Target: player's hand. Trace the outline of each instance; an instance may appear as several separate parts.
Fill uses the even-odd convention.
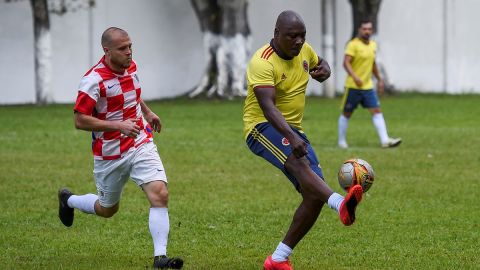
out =
[[[152,112],[148,112],[150,113],[144,114],[145,118],[147,121],[151,126],[155,132],[160,133],[162,125],[161,122],[160,118],[154,113]]]
[[[329,78],[331,74],[331,71],[329,65],[325,62],[327,61],[322,61],[322,62],[311,70],[310,69],[310,74],[312,78],[320,82],[322,82]]]
[[[120,127],[119,128],[120,132],[125,135],[132,138],[135,138],[139,135],[140,131],[140,126],[136,123],[140,120],[138,119],[129,119],[119,122]]]
[[[382,96],[384,93],[384,81],[382,80],[378,80],[377,85],[377,92],[379,96]]]
[[[300,138],[296,133],[295,136],[291,139],[290,143],[292,150],[292,152],[296,158],[300,158],[306,155],[307,155],[307,145],[305,141]]]
[[[354,81],[357,86],[358,87],[362,87],[363,83],[361,79],[355,76],[354,78],[353,76]]]

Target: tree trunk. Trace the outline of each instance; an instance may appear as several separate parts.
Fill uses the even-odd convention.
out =
[[[30,0],[33,15],[34,37],[35,76],[36,100],[37,104],[44,104],[51,103],[53,100],[51,89],[51,78],[52,74],[51,65],[51,43],[50,26],[48,10],[47,0]]]
[[[246,96],[246,91],[245,72],[250,50],[250,31],[247,18],[247,12],[248,0],[191,0],[192,5],[198,18],[203,35],[204,51],[206,62],[206,67],[205,72],[199,84],[194,90],[189,93],[189,97],[194,97],[206,91],[208,97],[215,95],[224,98],[231,98],[235,96]]]
[[[385,87],[385,92],[390,93],[395,91],[393,84],[389,80],[387,72],[382,60],[380,46],[379,41],[376,34],[378,31],[378,13],[380,8],[381,0],[349,0],[352,8],[353,21],[352,38],[354,38],[357,34],[358,29],[362,20],[367,19],[371,19],[373,26],[373,39],[377,42],[378,46],[376,61],[377,66],[382,77],[384,81]]]

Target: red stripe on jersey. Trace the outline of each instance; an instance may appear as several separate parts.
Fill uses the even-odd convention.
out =
[[[109,68],[105,66],[106,67],[96,68],[94,71],[98,73],[101,77],[103,81],[109,80],[115,78],[116,76]]]
[[[123,153],[130,149],[130,148],[135,146],[135,142],[134,138],[129,137],[125,137],[120,139],[120,153]]]
[[[264,59],[268,60],[269,58],[274,52],[273,47],[272,50],[266,55]]]
[[[97,113],[95,117],[98,119],[102,120],[106,120],[106,113]]]
[[[136,119],[137,117],[137,115],[136,106],[135,106],[128,108],[124,108],[123,111],[123,120],[130,119]]]
[[[125,76],[118,79],[120,83],[121,88],[123,93],[130,91],[135,90],[135,89],[132,77],[130,76]]]
[[[107,99],[107,112],[123,111],[124,101],[124,95],[122,94],[114,96],[105,98]]]
[[[102,156],[102,150],[103,140],[101,139],[95,139],[92,143],[92,149],[94,156]]]
[[[105,86],[103,82],[100,82],[99,85],[100,93],[100,97],[106,97],[106,90]]]
[[[265,55],[268,54],[269,51],[273,49],[271,46],[267,47],[262,53],[261,58],[264,58]]]
[[[122,157],[120,156],[122,155],[113,155],[111,156],[102,156],[102,160],[114,160]]]
[[[103,136],[103,140],[109,140],[120,139],[121,135],[121,132],[119,131],[110,131],[108,132],[104,132]]]
[[[94,109],[97,102],[86,93],[82,91],[78,91],[78,94],[75,106],[74,107],[74,111],[75,111],[88,115],[92,115]]]
[[[136,100],[138,104],[140,101],[141,92],[141,88],[137,88],[139,89],[136,89]]]
[[[136,63],[132,60],[130,67],[127,69],[127,73],[130,74],[131,74],[137,70]]]

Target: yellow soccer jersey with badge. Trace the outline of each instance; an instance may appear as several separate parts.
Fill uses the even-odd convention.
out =
[[[304,112],[306,87],[310,76],[308,71],[318,64],[318,56],[308,43],[304,43],[299,55],[290,60],[283,59],[277,55],[271,45],[267,44],[258,50],[253,56],[248,65],[247,72],[247,96],[245,102],[243,114],[244,128],[244,137],[247,138],[248,134],[258,123],[267,122],[267,121],[253,91],[254,88],[264,86],[274,86],[276,93],[275,104],[286,120],[287,123],[300,130],[302,129],[301,124]]]
[[[352,57],[352,63],[351,61],[352,68],[355,73],[363,81],[362,87],[358,87],[355,83],[352,77],[349,74],[346,79],[345,86],[347,88],[366,90],[373,89],[372,72],[377,46],[376,42],[371,39],[367,45],[360,39],[357,37],[348,42],[346,47],[345,54]]]

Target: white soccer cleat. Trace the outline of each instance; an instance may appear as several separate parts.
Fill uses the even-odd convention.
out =
[[[398,146],[402,141],[402,139],[400,138],[389,138],[386,143],[382,143],[382,148],[390,148]]]
[[[348,144],[344,141],[343,142],[339,142],[338,144],[339,148],[343,149],[347,149],[348,148]]]

